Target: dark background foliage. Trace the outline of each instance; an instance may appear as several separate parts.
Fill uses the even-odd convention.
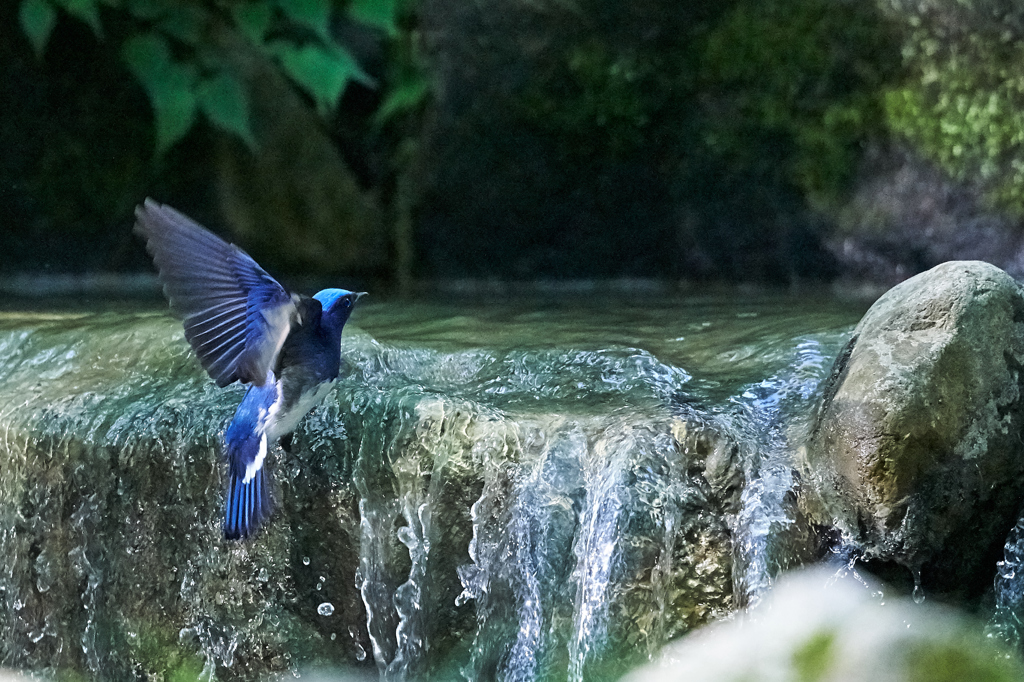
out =
[[[143,271],[150,266],[130,231],[132,207],[147,195],[172,204],[248,248],[257,259],[281,274],[349,277],[408,292],[415,280],[462,278],[509,280],[624,277],[785,283],[850,276],[890,282],[955,255],[984,257],[1012,271],[1020,257],[1021,169],[1024,11],[1003,0],[860,3],[843,0],[733,0],[717,3],[570,1],[495,2],[357,0],[192,0],[171,6],[154,0],[23,0],[0,7],[7,30],[0,39],[4,105],[0,120],[0,272]],[[24,14],[27,6],[52,12],[53,21],[41,41]]]

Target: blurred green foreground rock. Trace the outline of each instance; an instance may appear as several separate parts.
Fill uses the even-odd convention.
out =
[[[632,673],[624,682],[962,682],[1010,682],[1024,679],[1024,668],[1017,654],[1011,654],[983,636],[979,625],[950,610],[927,603],[918,605],[905,598],[893,597],[880,586],[844,570],[819,568],[787,575],[758,608],[730,621],[710,626],[667,647],[655,663]]]

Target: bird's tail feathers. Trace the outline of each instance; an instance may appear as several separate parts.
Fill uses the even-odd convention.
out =
[[[242,475],[231,474],[227,499],[225,524],[224,529],[225,537],[230,540],[245,539],[257,531],[273,511],[273,503],[265,469],[261,467],[247,482]]]
[[[224,531],[226,539],[233,540],[247,538],[258,530],[272,513],[273,502],[265,460],[267,445],[267,435],[259,431],[251,431],[240,437],[229,429],[229,436],[226,440],[229,469],[229,480]]]

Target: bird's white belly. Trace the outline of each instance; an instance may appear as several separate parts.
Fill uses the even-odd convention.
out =
[[[330,381],[319,385],[315,391],[302,394],[292,408],[286,410],[282,409],[283,397],[279,387],[277,400],[270,408],[266,430],[267,439],[272,443],[282,436],[292,432],[305,415],[322,401],[334,387],[336,381]]]

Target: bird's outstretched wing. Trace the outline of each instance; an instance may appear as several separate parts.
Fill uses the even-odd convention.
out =
[[[145,238],[173,312],[183,319],[186,338],[196,353],[202,365],[219,386],[223,387],[237,380],[262,386],[297,316],[296,297],[291,295],[240,248],[225,241],[174,209],[147,199],[136,211],[135,231]]]

